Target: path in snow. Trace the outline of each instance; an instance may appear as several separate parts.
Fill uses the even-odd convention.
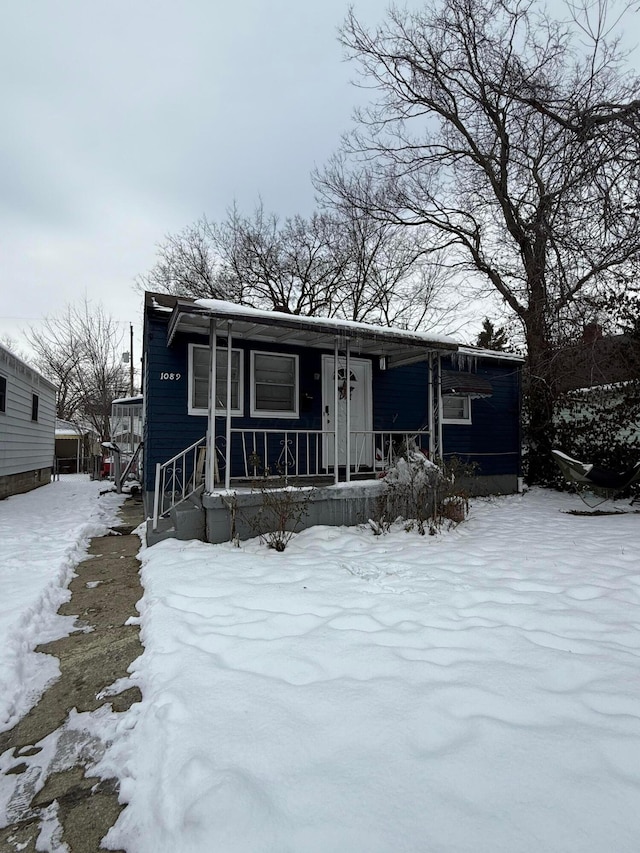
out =
[[[122,713],[140,696],[136,688],[129,688],[125,677],[128,664],[141,652],[136,628],[124,626],[140,594],[136,555],[140,544],[137,536],[110,535],[92,538],[87,554],[84,540],[64,553],[82,554],[68,589],[57,591],[65,599],[55,619],[48,607],[55,599],[53,595],[43,596],[41,608],[31,611],[35,618],[49,628],[56,625],[73,633],[37,647],[36,653],[23,648],[24,654],[50,661],[59,677],[47,686],[35,707],[12,728],[0,734],[0,850],[46,850],[50,853],[76,853],[98,849],[100,841],[120,811],[114,780],[101,781],[90,776],[90,770],[104,752],[107,727],[122,725]],[[68,529],[70,540],[87,529],[77,523],[90,512],[113,524],[121,497],[106,495],[98,500],[98,484],[67,477],[64,489],[55,484],[55,494],[62,506],[61,517],[72,518],[77,497],[84,496],[84,504],[76,507],[75,524]],[[135,527],[141,519],[141,507],[129,502],[121,510]],[[51,565],[50,594],[57,576],[55,563]],[[94,718],[100,718],[100,736],[92,732]],[[21,502],[22,507],[35,503],[33,492]],[[51,520],[45,515],[36,519],[41,525]],[[23,573],[32,580],[47,575],[29,575],[28,569]],[[27,547],[22,558],[27,566],[29,551]],[[33,627],[33,637],[38,637],[37,623]],[[57,528],[64,536],[62,524]]]

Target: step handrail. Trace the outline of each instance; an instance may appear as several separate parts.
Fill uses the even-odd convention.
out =
[[[196,482],[197,455],[200,448],[204,448],[206,441],[205,435],[165,462],[156,464],[153,517],[153,528],[156,532],[160,518],[164,517],[179,503],[187,499],[198,490],[200,484]],[[176,483],[176,472],[180,470],[182,477],[182,487],[179,491],[179,496],[176,500],[176,490],[172,489],[170,493],[166,493],[166,471],[172,469],[172,484]],[[190,453],[194,453],[194,460],[192,482],[188,485],[185,478],[185,465],[187,457]],[[166,495],[170,494],[169,506],[165,509],[164,502]]]

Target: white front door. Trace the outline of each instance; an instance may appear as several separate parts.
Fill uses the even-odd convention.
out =
[[[343,356],[338,359],[338,412],[334,412],[335,404],[335,361],[333,356],[322,355],[322,390],[323,428],[327,434],[324,443],[324,468],[334,467],[335,447],[333,433],[336,426],[338,431],[338,465],[347,465],[347,395],[350,395],[350,419],[351,423],[350,454],[351,467],[358,471],[361,466],[372,466],[373,461],[372,420],[372,408],[371,361],[354,357],[350,359],[350,375],[347,382],[346,360]]]

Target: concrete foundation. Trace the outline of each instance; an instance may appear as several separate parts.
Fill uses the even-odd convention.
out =
[[[384,490],[384,480],[367,480],[328,486],[269,491],[265,507],[263,490],[241,488],[202,494],[200,499],[202,508],[195,506],[193,498],[173,509],[169,517],[161,520],[158,530],[152,532],[151,521],[147,521],[147,543],[152,545],[165,538],[198,539],[215,544],[229,541],[234,538],[244,540],[279,529],[279,516],[289,519],[284,529],[298,532],[316,525],[351,526],[365,523],[379,514],[379,500]],[[456,490],[471,496],[514,494],[518,491],[518,478],[515,474],[489,477],[474,477],[456,482]],[[147,493],[144,498],[147,516],[151,515],[154,495]]]
[[[24,493],[43,485],[50,483],[51,479],[52,467],[46,467],[13,474],[0,476],[0,500],[16,494]]]
[[[261,490],[241,492],[203,494],[202,501],[205,512],[206,540],[213,543],[225,542],[236,536],[241,541],[278,528],[279,516],[289,518],[284,529],[296,532],[316,525],[351,526],[363,523],[376,514],[376,503],[383,491],[383,483],[379,481],[367,481],[362,483],[305,489],[285,490],[270,493],[265,506],[264,496]]]

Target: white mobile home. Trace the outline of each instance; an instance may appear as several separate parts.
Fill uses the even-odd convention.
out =
[[[31,367],[0,344],[0,499],[35,488],[50,482],[54,456],[56,387]]]

